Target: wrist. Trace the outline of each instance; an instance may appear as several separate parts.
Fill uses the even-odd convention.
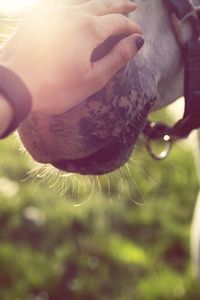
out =
[[[33,69],[33,65],[30,64],[32,63],[27,63],[28,59],[27,58],[29,54],[23,52],[23,49],[17,45],[15,40],[14,42],[11,36],[11,41],[6,41],[0,49],[0,66],[2,66],[10,70],[18,76],[22,81],[29,91],[32,97],[32,92],[34,91],[34,87],[33,87],[35,80],[31,70]]]
[[[17,128],[20,124],[28,115],[31,111],[32,103],[32,99],[29,91],[27,87],[21,78],[14,71],[3,64],[2,66],[0,61],[0,94],[2,101],[1,105],[2,105],[6,113],[4,119],[3,117],[3,122],[1,131],[0,138],[5,138]]]
[[[0,136],[1,136],[6,132],[10,125],[13,119],[14,113],[13,109],[9,102],[7,100],[3,95],[0,95]]]

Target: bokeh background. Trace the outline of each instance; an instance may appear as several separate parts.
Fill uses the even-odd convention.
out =
[[[146,153],[143,140],[139,142],[131,159],[125,167],[111,175],[96,178],[54,173],[43,168],[39,169],[25,153],[20,151],[16,135],[0,142],[1,155],[0,160],[0,300],[145,300],[200,300],[200,287],[193,274],[190,253],[190,226],[198,188],[198,183],[191,149],[184,143],[178,143],[167,160],[163,162],[155,162]],[[2,39],[13,27],[15,22],[7,21],[1,19]],[[164,111],[152,117],[157,120],[171,121],[171,117]]]

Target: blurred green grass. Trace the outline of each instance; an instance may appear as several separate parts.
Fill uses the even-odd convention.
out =
[[[24,154],[19,152],[15,137],[11,138],[1,142],[0,178],[0,300],[7,300],[79,300],[133,300],[161,300],[176,299],[187,300],[200,299],[200,289],[192,274],[189,245],[190,227],[193,209],[198,189],[198,184],[195,171],[193,157],[190,150],[180,145],[176,146],[168,160],[164,162],[155,162],[148,157],[141,143],[137,148],[133,156],[134,161],[130,162],[127,168],[108,177],[86,180],[80,177],[75,185],[75,177],[69,185],[64,195],[60,196],[56,187],[48,188],[48,180],[41,183],[39,179],[26,176],[31,167],[30,161]],[[62,180],[71,182],[70,177]],[[81,206],[73,206],[83,202]]]

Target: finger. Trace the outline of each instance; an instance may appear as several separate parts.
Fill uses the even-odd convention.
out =
[[[99,89],[103,87],[113,76],[115,74],[120,70],[134,57],[144,44],[144,40],[142,36],[138,34],[134,34],[128,37],[127,37],[122,40],[114,47],[112,51],[111,51],[103,58],[94,63],[93,62],[93,67],[91,72],[91,76],[96,79],[97,88]]]
[[[55,0],[37,0],[33,7],[36,11],[38,8],[46,8],[53,5],[58,4],[59,2]]]
[[[78,5],[91,1],[89,0],[39,0],[35,3],[39,5],[43,5],[46,6],[44,5],[55,4],[59,4],[70,5],[70,6],[74,5]]]
[[[111,36],[124,34],[125,35],[129,35],[135,33],[142,33],[141,29],[138,24],[137,24],[127,17],[123,15],[119,14],[110,14],[112,15],[107,15],[96,18],[96,27],[98,31],[99,29],[99,35],[103,41],[109,37]]]
[[[41,4],[45,5],[52,4],[63,4],[72,6],[73,5],[78,5],[91,1],[89,0],[39,0],[38,3],[38,4],[42,5]]]
[[[85,4],[81,5],[81,11],[87,12],[89,14],[96,15],[100,16],[101,15],[117,13],[124,13],[124,14],[132,11],[136,9],[137,7],[136,3],[133,2],[129,0],[93,0],[91,1],[87,1]]]
[[[37,1],[35,6],[46,5],[53,4],[57,1],[55,0],[40,0],[38,1]]]
[[[78,5],[91,1],[89,0],[69,0],[65,1],[67,0],[61,0],[66,3],[64,4],[71,5]]]

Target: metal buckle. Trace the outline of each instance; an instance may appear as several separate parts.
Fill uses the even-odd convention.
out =
[[[196,6],[193,4],[191,0],[190,0],[191,10],[188,14],[185,15],[182,19],[178,19],[178,18],[175,13],[172,13],[171,16],[172,21],[175,31],[177,39],[181,47],[184,48],[186,43],[186,40],[185,40],[183,35],[182,26],[185,21],[191,21],[192,25],[193,25],[197,35],[197,39],[200,39],[200,16],[199,18],[200,12],[200,5]]]
[[[163,141],[165,143],[165,147],[164,150],[159,153],[156,153],[154,149],[153,150],[152,141],[150,138],[146,137],[145,141],[145,145],[148,152],[151,157],[156,160],[160,161],[166,159],[169,155],[171,151],[174,141],[169,135],[165,135],[160,141]]]

